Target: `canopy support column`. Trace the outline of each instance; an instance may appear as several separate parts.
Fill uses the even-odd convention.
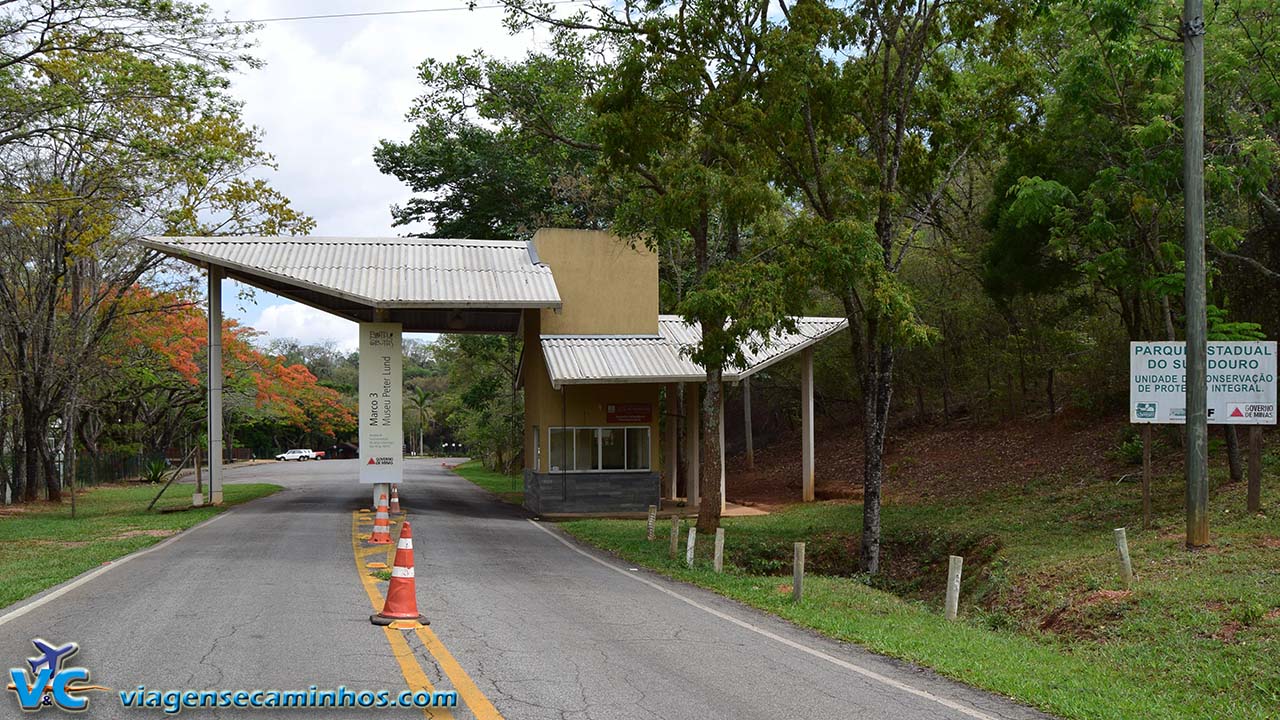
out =
[[[744,430],[746,454],[746,465],[747,469],[754,469],[754,457],[753,436],[751,402],[751,385],[749,377],[742,380],[742,388],[744,415]]]
[[[726,499],[725,434],[725,392],[726,388],[722,382],[719,398],[718,414],[719,418],[719,459],[720,475],[719,479],[720,511],[722,515],[725,511],[727,503]]]
[[[677,496],[678,466],[678,424],[679,420],[677,391],[679,386],[675,383],[669,383],[666,387],[666,394],[664,419],[665,425],[664,461],[667,489],[666,496],[674,500]]]
[[[810,346],[802,351],[801,366],[802,466],[802,501],[811,503],[815,499],[814,476],[814,389],[813,366],[813,350]]]
[[[211,264],[208,271],[208,394],[208,458],[210,503],[220,506],[223,502],[222,482],[223,478],[223,380],[222,357],[222,302],[221,283],[223,275],[222,269]]]
[[[685,383],[686,449],[687,466],[686,471],[686,488],[687,507],[696,511],[700,497],[699,485],[700,479],[700,406],[700,385],[696,383]]]

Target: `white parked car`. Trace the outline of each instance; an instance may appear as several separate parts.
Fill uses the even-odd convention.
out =
[[[277,461],[282,461],[293,460],[302,461],[314,459],[315,455],[313,451],[309,449],[291,449],[286,452],[276,456]]]

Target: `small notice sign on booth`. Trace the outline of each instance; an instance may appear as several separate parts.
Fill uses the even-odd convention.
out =
[[[606,405],[607,422],[611,424],[648,424],[652,422],[652,405],[647,403],[616,403]]]

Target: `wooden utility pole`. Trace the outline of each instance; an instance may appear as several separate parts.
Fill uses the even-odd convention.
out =
[[[1185,217],[1184,250],[1185,267],[1186,401],[1186,545],[1188,549],[1209,545],[1207,457],[1207,340],[1203,165],[1204,143],[1204,37],[1203,0],[1184,0],[1182,32],[1184,49],[1184,193]]]

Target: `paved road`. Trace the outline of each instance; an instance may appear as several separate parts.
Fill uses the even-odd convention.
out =
[[[354,483],[355,461],[328,461],[234,469],[228,479],[276,481],[288,490],[229,512],[140,557],[128,561],[14,618],[22,604],[0,611],[0,668],[17,667],[35,637],[82,644],[75,663],[92,669],[94,683],[121,690],[142,683],[153,689],[305,689],[309,686],[404,690],[408,678],[459,691],[471,704],[453,710],[452,717],[527,719],[752,718],[1002,719],[1044,717],[1015,704],[799,629],[709,593],[642,572],[583,547],[427,461],[412,461],[400,497],[414,528],[419,608],[433,622],[429,631],[382,631],[368,622],[371,603],[353,555],[353,513],[368,502],[369,490]],[[161,717],[161,711],[122,710],[114,695],[97,694],[84,718]],[[311,711],[188,710],[183,715],[206,718],[311,716]],[[330,711],[326,717],[422,718],[421,710]],[[13,695],[0,699],[0,718],[16,715]]]

